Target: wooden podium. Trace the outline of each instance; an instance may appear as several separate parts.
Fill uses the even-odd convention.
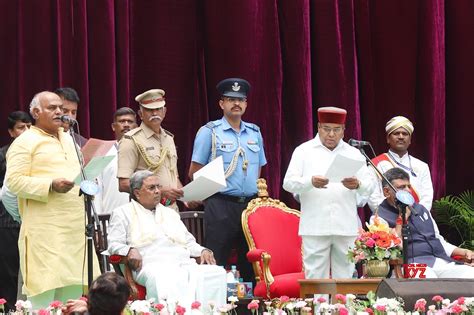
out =
[[[379,283],[384,279],[380,278],[373,278],[369,279],[304,279],[298,280],[300,285],[300,297],[303,298],[317,294],[330,294],[333,299],[336,294],[366,294],[370,291],[376,292]]]

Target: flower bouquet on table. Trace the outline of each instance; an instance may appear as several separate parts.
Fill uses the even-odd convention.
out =
[[[390,228],[386,222],[382,220],[376,215],[372,223],[370,224],[366,223],[367,230],[360,229],[359,234],[354,243],[354,247],[349,249],[347,256],[350,261],[355,263],[376,260],[382,261],[385,260],[401,258],[401,247],[400,249],[401,240],[394,231]]]

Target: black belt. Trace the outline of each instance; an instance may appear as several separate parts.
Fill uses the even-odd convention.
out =
[[[249,196],[250,197],[240,196],[234,196],[218,193],[212,196],[213,197],[221,199],[238,203],[247,203],[251,200],[257,197],[257,195]]]

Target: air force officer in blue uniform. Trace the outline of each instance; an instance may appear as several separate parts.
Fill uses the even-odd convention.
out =
[[[242,121],[242,117],[247,107],[247,95],[251,85],[245,80],[237,78],[230,78],[222,81],[216,87],[221,95],[219,103],[224,115],[220,120],[212,121],[199,129],[195,139],[189,174],[191,178],[194,173],[219,156],[223,158],[227,187],[204,201],[205,211],[206,247],[213,251],[218,265],[225,266],[233,246],[237,244],[238,260],[237,266],[244,280],[251,281],[252,277],[252,269],[245,256],[248,250],[241,226],[241,214],[250,200],[256,197],[257,191],[256,181],[260,175],[261,167],[267,163],[264,151],[263,140],[259,127],[254,124]]]

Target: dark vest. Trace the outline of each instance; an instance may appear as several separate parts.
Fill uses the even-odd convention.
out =
[[[408,239],[408,243],[407,254],[409,263],[424,263],[431,267],[433,267],[436,257],[448,261],[455,261],[447,255],[439,239],[435,235],[435,231],[433,221],[427,209],[420,204],[416,204],[412,207],[417,211],[418,215],[411,214],[408,220],[408,224],[410,228],[411,235]],[[378,211],[378,215],[387,221],[390,227],[394,228],[399,213],[397,208],[390,205],[386,199],[379,206]]]

